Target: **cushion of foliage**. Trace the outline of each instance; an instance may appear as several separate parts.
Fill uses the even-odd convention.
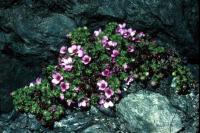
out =
[[[45,71],[47,78],[42,80],[39,78],[33,83],[12,93],[14,103],[16,110],[23,112],[29,112],[35,114],[40,121],[47,125],[51,124],[55,121],[60,119],[66,108],[75,109],[87,109],[92,105],[101,107],[102,108],[113,108],[116,103],[121,99],[123,90],[125,91],[122,87],[125,83],[128,87],[131,82],[135,81],[150,85],[156,88],[159,84],[160,80],[166,77],[170,77],[172,81],[171,87],[176,89],[177,94],[187,94],[191,88],[195,86],[190,70],[184,65],[176,53],[171,49],[167,49],[161,46],[159,46],[147,35],[140,31],[137,31],[131,28],[127,28],[126,24],[118,24],[113,22],[106,25],[103,29],[99,29],[91,33],[87,27],[79,28],[67,35],[70,45],[71,46],[62,46],[59,52],[58,62],[57,65],[49,65]]]

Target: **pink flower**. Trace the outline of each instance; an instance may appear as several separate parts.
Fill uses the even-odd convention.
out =
[[[70,71],[72,70],[73,66],[74,65],[64,65],[63,68],[64,70],[69,72]]]
[[[63,100],[64,100],[65,96],[64,98],[64,94],[61,93],[60,95],[60,99]]]
[[[101,80],[97,82],[97,86],[99,87],[99,90],[105,90],[107,88],[108,84],[105,80]]]
[[[128,46],[128,52],[132,53],[133,52],[135,51],[134,46]]]
[[[103,97],[101,97],[99,101],[99,104],[102,105],[106,102],[105,98]]]
[[[33,87],[33,86],[41,84],[42,79],[38,77],[38,79],[37,77],[35,81],[30,83],[29,86],[29,87]]]
[[[72,55],[76,55],[75,54],[79,56],[77,57],[83,57],[84,53],[84,52],[83,48],[79,45],[72,45],[72,46],[68,48],[68,52]]]
[[[118,30],[117,28],[117,32],[121,35],[123,35],[125,33],[125,29],[123,29],[119,28]]]
[[[126,81],[126,85],[130,85],[130,83],[134,81],[133,77],[127,77],[129,78],[125,79]]]
[[[87,55],[84,55],[82,58],[82,62],[86,65],[91,61],[91,57]]]
[[[132,37],[131,40],[134,41],[137,39],[134,37]]]
[[[101,41],[104,47],[105,46],[106,46],[108,42],[108,40],[109,40],[107,36],[103,36],[102,40]]]
[[[114,93],[114,91],[112,89],[108,88],[107,88],[104,90],[106,98],[110,98]]]
[[[123,63],[123,68],[125,72],[129,67],[126,62],[124,65]]]
[[[103,75],[101,76],[106,76],[107,77],[111,75],[111,73],[109,69],[105,69],[101,74]]]
[[[60,73],[56,72],[57,73],[52,74],[53,80],[52,78],[52,83],[56,85],[60,83],[61,80],[62,82],[63,78],[63,77]]]
[[[108,41],[108,45],[113,47],[117,46],[117,42],[112,41]]]
[[[118,28],[120,28],[121,29],[126,27],[126,23],[122,23],[124,24],[118,24]]]
[[[123,37],[125,38],[129,38],[130,34],[128,31],[129,30],[124,29],[124,32]]]
[[[104,108],[106,108],[113,107],[114,105],[112,101],[107,101],[103,104]]]
[[[38,77],[35,82],[36,86],[37,85],[41,84],[42,79]]]
[[[81,47],[80,50],[79,48],[77,52],[78,56],[79,57],[83,57],[84,53],[83,49]]]
[[[94,31],[94,33],[95,37],[99,36],[99,34],[103,31],[100,29],[96,31]]]
[[[61,91],[64,92],[69,89],[70,85],[68,82],[61,82],[60,85]]]
[[[132,30],[132,28],[130,28],[126,31],[128,31],[131,37],[132,37],[136,34],[136,30]]]
[[[73,89],[77,92],[81,91],[80,90],[80,87],[76,87]]]
[[[77,52],[77,45],[72,45],[72,46],[68,48],[68,52],[72,55],[76,54]]]
[[[113,50],[111,56],[112,57],[114,58],[118,56],[119,55],[119,51],[117,50]]]
[[[78,104],[79,107],[87,107],[89,104],[89,99],[85,99],[83,100],[79,103]]]
[[[60,49],[60,54],[65,54],[67,51],[67,47],[66,46],[62,46]]]
[[[67,105],[70,106],[71,105],[73,101],[70,99],[67,100]]]
[[[116,62],[115,58],[112,58],[112,61],[111,59],[112,63],[116,63]]]
[[[67,57],[69,58],[62,58],[61,61],[61,65],[68,65],[73,63],[73,61],[71,57]]]
[[[145,37],[145,36],[144,32],[140,32],[140,34],[139,32],[137,36],[140,38],[143,37]]]

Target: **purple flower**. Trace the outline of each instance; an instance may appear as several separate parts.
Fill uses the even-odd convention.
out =
[[[101,97],[99,101],[99,104],[102,105],[106,102],[105,97]]]
[[[108,85],[108,84],[105,80],[101,80],[97,82],[97,86],[99,87],[99,90],[103,90],[102,91],[106,89]]]
[[[128,46],[128,52],[132,53],[133,52],[135,51],[134,46]]]
[[[82,57],[82,61],[85,65],[89,64],[90,60],[91,62],[91,57],[87,55],[85,55]]]
[[[138,38],[146,37],[145,36],[144,32],[139,32],[141,33],[138,33],[137,37],[138,35]]]
[[[79,107],[87,107],[89,104],[89,99],[85,99],[80,102],[78,104]]]
[[[129,30],[124,29],[124,32],[123,37],[125,38],[129,38],[130,34],[128,31]]]
[[[130,36],[132,37],[136,34],[136,30],[134,30],[131,28],[130,28],[127,30]]]
[[[68,52],[72,55],[76,54],[77,52],[77,45],[72,45],[72,46],[68,48]]]
[[[119,55],[119,51],[117,50],[113,50],[111,56],[112,57],[114,58],[118,56]]]
[[[122,29],[126,27],[126,23],[122,23],[124,24],[118,24],[118,28]]]
[[[52,78],[52,83],[56,85],[60,83],[61,80],[62,82],[63,78],[63,77],[60,73],[56,72],[57,73],[52,74],[53,80]]]
[[[37,77],[35,81],[30,83],[29,86],[30,87],[41,84],[42,79],[38,77],[38,79]]]
[[[108,41],[108,46],[112,46],[113,47],[117,46],[117,42],[112,41]]]
[[[77,92],[81,91],[80,90],[80,87],[76,87],[73,89]]]
[[[42,79],[38,77],[39,78],[36,78],[35,84],[37,85],[41,84]]]
[[[98,35],[103,31],[101,29],[94,31],[95,38],[96,37],[100,36]]]
[[[70,85],[68,82],[61,82],[60,85],[61,91],[64,92],[69,89]]]
[[[83,57],[84,53],[84,51],[81,47],[80,49],[78,49],[77,53],[78,57]]]
[[[73,61],[71,57],[70,57],[66,58],[62,58],[61,60],[61,64],[59,64],[63,66],[68,65],[73,63]]]
[[[67,47],[66,46],[62,46],[60,49],[60,54],[65,54],[67,51]]]
[[[111,59],[112,63],[116,63],[116,62],[115,58],[112,58],[112,61]]]
[[[105,101],[103,105],[105,109],[106,108],[113,107],[114,105],[112,101]]]
[[[121,34],[119,35],[124,35],[125,31],[125,29],[118,28],[117,31],[117,33]]]
[[[129,67],[126,62],[124,65],[123,63],[123,67],[124,71],[128,71],[127,70]]]
[[[69,72],[70,71],[73,69],[73,65],[64,65],[63,68],[64,70]]]
[[[137,38],[133,37],[132,36],[131,41],[135,41],[136,39]]]
[[[133,77],[127,77],[129,78],[125,79],[126,83],[126,85],[130,85],[130,83],[134,81]]]
[[[105,69],[101,74],[103,76],[109,77],[111,74],[110,70],[109,69]]]
[[[108,88],[107,88],[104,90],[106,98],[110,98],[114,93],[114,91],[112,89]]]
[[[102,40],[101,41],[104,47],[105,46],[106,46],[108,42],[108,40],[109,40],[107,36],[103,36]]]

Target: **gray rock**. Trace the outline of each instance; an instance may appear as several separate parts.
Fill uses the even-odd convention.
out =
[[[19,115],[14,114],[14,112],[11,113],[7,114],[5,114],[1,115],[0,118],[0,130],[1,128],[2,132],[9,133],[31,133],[33,131],[39,132],[40,131],[43,129],[41,124],[36,119],[34,115],[28,114],[17,114]]]
[[[55,122],[54,127],[56,131],[61,132],[59,131],[72,132],[79,131],[86,128],[91,125],[92,125],[92,124],[94,120],[93,118],[86,113],[79,112],[77,113],[72,113],[61,120],[57,122]]]
[[[123,120],[124,118],[125,122],[127,122],[129,126],[129,130],[133,132],[141,132],[158,133],[162,132],[169,133],[173,133],[177,132],[182,129],[183,125],[182,125],[180,116],[177,113],[176,109],[172,106],[170,104],[167,98],[159,94],[142,91],[137,92],[139,93],[129,95],[120,102],[117,106],[117,111]]]
[[[176,95],[171,96],[169,100],[170,100],[171,104],[180,112],[179,115],[180,115],[183,122],[184,128],[183,133],[187,133],[189,132],[193,133],[198,132],[199,128],[199,94],[196,93],[192,91],[190,94],[184,96]]]
[[[83,133],[111,133],[107,130],[109,129],[106,130],[105,128],[102,128],[102,126],[98,125],[94,125],[90,127],[89,127],[82,132]]]

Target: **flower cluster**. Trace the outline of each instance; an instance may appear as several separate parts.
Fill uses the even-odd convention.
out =
[[[171,87],[176,88],[178,92],[189,92],[189,89],[193,83],[189,70],[182,66],[183,64],[177,54],[173,51],[157,45],[154,41],[151,41],[146,34],[135,29],[127,28],[126,24],[109,23],[104,29],[99,29],[90,34],[89,30],[85,27],[77,29],[67,35],[70,45],[60,47],[58,61],[57,65],[49,65],[45,72],[47,79],[42,80],[38,78],[27,87],[18,90],[12,94],[14,98],[14,103],[18,111],[30,112],[37,115],[40,120],[50,123],[60,118],[63,114],[65,108],[71,108],[80,110],[89,108],[92,105],[102,108],[109,108],[113,109],[115,104],[122,98],[122,93],[128,90],[122,86],[128,86],[135,82],[140,82],[145,85],[149,84],[153,87],[157,87],[162,79],[166,77],[173,77]]]
[[[144,32],[141,32],[137,33],[136,30],[135,30],[131,28],[126,28],[126,23],[122,23],[124,24],[119,24],[116,30],[116,32],[125,38],[130,40],[134,42],[141,42],[141,38],[145,37],[145,36]]]

